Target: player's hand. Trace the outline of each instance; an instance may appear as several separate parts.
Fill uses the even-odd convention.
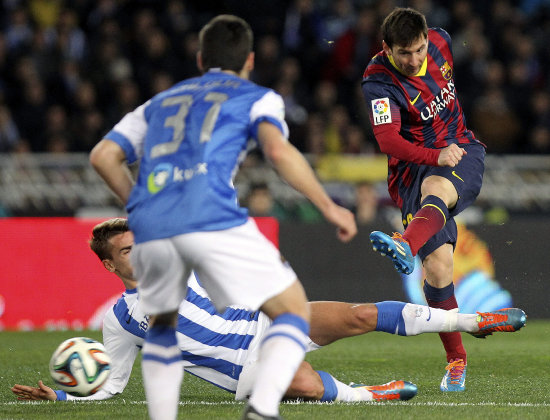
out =
[[[335,204],[329,208],[324,215],[326,220],[337,226],[337,235],[340,241],[345,242],[350,242],[357,233],[357,227],[353,213],[347,209]]]
[[[53,389],[47,386],[39,379],[38,387],[34,387],[15,384],[10,390],[16,395],[18,400],[50,400],[52,401],[57,400],[57,396]]]
[[[467,154],[467,151],[455,144],[452,144],[442,149],[439,155],[438,160],[438,166],[444,167],[442,166],[455,167],[459,163],[462,158],[462,156]]]

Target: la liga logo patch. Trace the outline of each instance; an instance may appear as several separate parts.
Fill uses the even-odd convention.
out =
[[[381,98],[372,100],[371,102],[374,125],[386,124],[392,122],[391,117],[391,111],[389,98]]]

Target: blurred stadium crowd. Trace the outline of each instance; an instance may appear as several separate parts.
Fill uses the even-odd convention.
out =
[[[550,0],[443,1],[341,0],[165,0],[4,0],[0,4],[0,152],[86,152],[127,112],[177,81],[197,74],[195,63],[198,29],[213,16],[220,13],[237,14],[250,22],[255,34],[256,68],[252,76],[255,82],[274,88],[285,98],[292,142],[302,151],[316,156],[331,153],[376,153],[378,149],[370,131],[367,112],[360,90],[361,73],[372,56],[382,48],[379,30],[381,20],[394,6],[411,6],[426,14],[429,26],[442,26],[453,36],[457,89],[470,126],[492,153],[550,153]]]

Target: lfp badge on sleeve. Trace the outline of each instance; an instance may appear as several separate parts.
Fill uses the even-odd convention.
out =
[[[371,101],[373,118],[374,122],[374,125],[378,125],[390,123],[392,122],[389,98],[385,98],[375,99]]]

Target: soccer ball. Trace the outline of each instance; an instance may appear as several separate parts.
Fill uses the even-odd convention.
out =
[[[98,391],[108,378],[110,371],[110,358],[107,354],[103,344],[95,340],[84,337],[75,337],[67,340],[60,344],[53,354],[50,361],[49,368],[51,376],[56,385],[62,390],[72,395],[82,397],[91,395]]]

